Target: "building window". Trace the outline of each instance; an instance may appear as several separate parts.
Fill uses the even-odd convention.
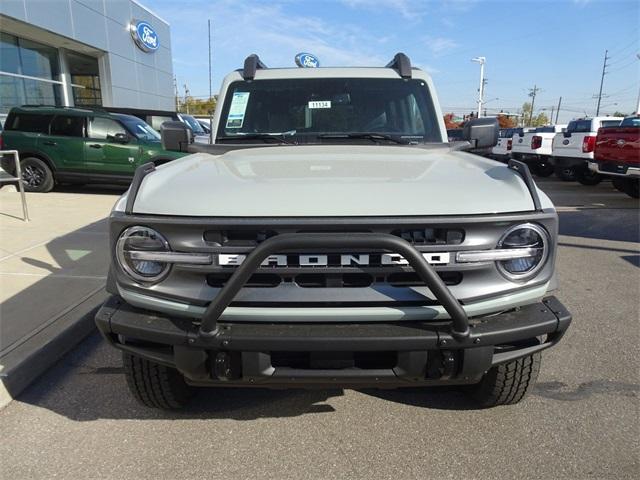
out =
[[[14,106],[27,104],[42,105],[60,105],[62,100],[60,74],[57,49],[4,33],[0,33],[0,113],[6,113]]]
[[[102,106],[102,101],[98,62],[96,58],[86,56],[71,52],[67,52],[67,62],[73,91],[74,105],[79,106]]]

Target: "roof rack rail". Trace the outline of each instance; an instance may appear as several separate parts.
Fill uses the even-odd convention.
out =
[[[253,80],[255,76],[257,69],[267,69],[268,67],[262,62],[257,54],[251,54],[245,59],[243,68],[242,73],[244,80]]]
[[[386,68],[391,68],[395,69],[402,78],[412,78],[412,71],[411,62],[407,55],[403,53],[399,52],[394,56],[393,60],[386,65]]]

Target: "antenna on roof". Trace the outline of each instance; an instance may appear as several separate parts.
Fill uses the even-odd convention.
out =
[[[267,69],[268,67],[262,62],[257,54],[251,54],[245,59],[242,73],[244,80],[253,80],[255,76],[257,69]]]
[[[386,68],[390,68],[395,69],[402,78],[412,78],[411,68],[412,69],[410,60],[406,54],[399,52],[394,57],[392,61],[386,65]]]

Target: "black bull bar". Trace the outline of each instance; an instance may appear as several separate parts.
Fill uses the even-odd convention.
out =
[[[280,235],[267,239],[251,251],[210,304],[204,314],[198,334],[202,337],[214,337],[217,332],[217,322],[223,312],[232,302],[238,293],[254,273],[269,256],[278,253],[316,249],[356,249],[385,250],[402,255],[429,289],[451,318],[451,336],[462,341],[471,335],[468,318],[464,309],[432,267],[418,250],[402,238],[389,234],[373,233],[290,233]]]

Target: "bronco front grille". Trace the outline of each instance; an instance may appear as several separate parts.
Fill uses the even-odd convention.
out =
[[[203,233],[205,242],[216,246],[229,247],[249,247],[256,246],[266,240],[280,233],[325,233],[331,230],[305,229],[290,229],[280,232],[272,229],[238,228],[231,229],[208,230]],[[457,228],[433,228],[422,225],[409,225],[401,229],[395,228],[384,229],[376,228],[376,232],[388,233],[402,238],[411,244],[418,246],[439,245],[459,245],[464,241],[465,233],[463,229]],[[361,233],[372,233],[373,229],[348,229],[342,228],[340,232]]]
[[[287,274],[271,273],[257,273],[251,276],[245,286],[256,288],[270,288],[277,287],[284,283],[293,284],[303,288],[363,288],[378,285],[388,285],[396,287],[402,287],[423,286],[424,283],[413,270],[408,272],[372,273],[356,272],[352,273],[291,273]],[[207,285],[217,288],[222,288],[231,277],[232,272],[227,273],[215,273],[207,275]],[[439,271],[438,274],[448,286],[458,285],[462,280],[463,276],[461,272],[449,271]]]

